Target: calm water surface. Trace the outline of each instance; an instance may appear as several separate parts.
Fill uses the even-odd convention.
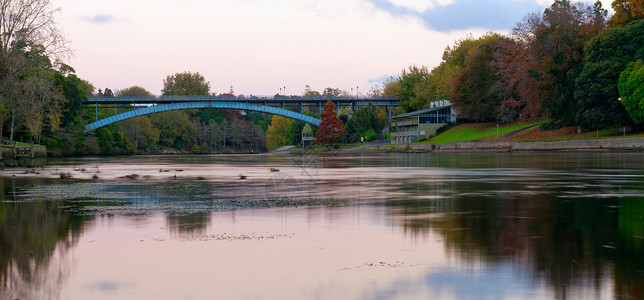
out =
[[[343,156],[166,156],[49,160],[44,168],[0,170],[0,299],[558,299],[644,299],[644,155],[639,153],[532,153],[460,154],[391,154]],[[61,172],[72,179],[60,179]]]

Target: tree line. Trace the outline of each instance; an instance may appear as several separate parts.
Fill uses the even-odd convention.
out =
[[[136,117],[96,129],[95,133],[97,146],[92,154],[106,154],[110,155],[144,153],[183,153],[262,152],[266,150],[265,133],[271,118],[260,113],[248,113],[238,110],[192,109],[171,111]],[[162,96],[213,95],[210,90],[210,85],[200,73],[185,72],[167,76],[164,82]],[[119,97],[130,96],[153,96],[150,92],[141,87],[135,86],[114,93],[108,88],[98,92],[104,97],[115,96]],[[117,111],[112,107],[103,107],[98,110],[98,118],[104,118],[138,108],[131,106]],[[232,89],[227,95],[234,96]],[[93,114],[90,107],[87,114]]]
[[[88,107],[82,103],[90,96],[112,97],[117,96],[151,96],[150,92],[138,86],[115,91],[109,88],[97,90],[92,84],[78,77],[72,67],[61,62],[71,55],[66,41],[54,22],[54,16],[59,11],[50,0],[0,0],[0,136],[4,136],[3,131],[7,127],[9,141],[35,142],[46,146],[51,155],[119,155],[123,154],[176,152],[189,153],[260,152],[284,144],[298,144],[301,140],[301,133],[305,123],[245,111],[208,109],[172,111],[137,117],[99,128],[92,134],[84,134],[85,124],[139,107],[132,106],[114,108],[106,106]],[[195,95],[215,95],[210,89],[210,84],[200,73],[185,72],[167,76],[163,83],[162,96]],[[382,123],[369,120],[377,114],[375,107],[368,107],[358,111],[350,122],[347,111],[343,117],[349,128],[347,140],[356,140],[366,131],[382,130]],[[349,94],[336,88],[327,88],[321,93],[313,90],[307,85],[302,96],[321,96],[336,97]],[[218,96],[236,97],[231,85],[231,90]],[[269,129],[271,122],[274,128],[287,127],[286,132]],[[310,115],[317,116],[322,112],[305,112]],[[276,140],[274,132],[281,132]],[[376,128],[372,128],[371,124],[377,124]]]
[[[401,107],[406,112],[427,108],[429,99],[442,98],[449,99],[457,110],[461,119],[477,122],[490,121],[511,122],[546,118],[550,120],[545,129],[575,126],[588,130],[642,123],[644,115],[644,72],[642,67],[644,56],[644,2],[637,0],[616,0],[612,3],[615,13],[609,18],[600,1],[589,3],[558,0],[541,13],[530,13],[506,35],[490,32],[478,38],[468,36],[447,47],[438,66],[430,70],[424,66],[411,66],[403,70],[399,76],[386,82],[383,88],[383,94],[402,97]]]
[[[90,96],[150,96],[150,92],[140,87],[135,86],[115,92],[108,88],[98,90],[90,83],[78,77],[72,67],[61,62],[71,54],[63,35],[55,25],[54,16],[59,11],[50,0],[0,0],[0,137],[6,129],[9,141],[35,142],[46,145],[51,155],[65,155],[127,154],[172,151],[196,153],[231,152],[260,152],[266,150],[265,133],[271,118],[261,114],[230,110],[201,110],[173,111],[138,117],[100,128],[93,134],[83,134],[85,125],[97,118],[106,118],[116,113],[113,107],[84,107],[82,102]],[[164,80],[163,95],[211,95],[210,84],[198,73],[185,72],[170,75]],[[131,106],[119,108],[119,113],[138,108]]]

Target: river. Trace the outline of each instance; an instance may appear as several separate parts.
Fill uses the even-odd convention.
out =
[[[414,153],[337,155],[260,155],[148,156],[101,158],[48,159],[45,166],[29,169],[6,169],[0,172],[0,298],[5,299],[644,299],[644,154],[622,152],[550,153]]]

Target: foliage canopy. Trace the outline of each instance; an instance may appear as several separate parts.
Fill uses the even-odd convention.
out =
[[[186,96],[209,95],[210,89],[210,83],[206,81],[204,77],[198,73],[185,72],[181,73],[177,73],[173,75],[169,75],[164,81],[162,92],[163,96]]]

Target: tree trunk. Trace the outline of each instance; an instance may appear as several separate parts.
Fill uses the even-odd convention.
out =
[[[9,140],[12,141],[13,141],[14,128],[15,120],[15,106],[12,106],[11,115],[11,123],[10,132],[10,136]]]

